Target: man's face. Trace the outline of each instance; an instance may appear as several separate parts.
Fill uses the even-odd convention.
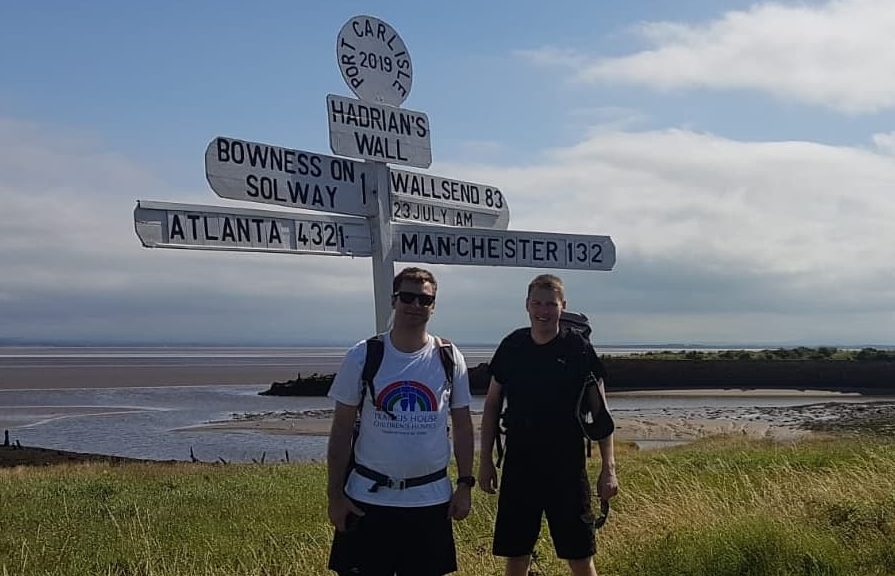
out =
[[[398,291],[392,298],[396,326],[419,326],[427,323],[435,309],[435,288],[430,282],[417,283],[403,280]]]
[[[531,292],[526,300],[526,310],[528,311],[532,328],[539,328],[554,329],[558,327],[560,315],[565,306],[565,302],[557,292],[551,289],[535,287]]]

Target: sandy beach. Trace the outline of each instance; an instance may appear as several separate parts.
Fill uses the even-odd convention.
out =
[[[642,441],[661,442],[690,441],[701,437],[724,434],[736,434],[756,438],[770,438],[783,441],[796,439],[811,433],[790,424],[777,424],[765,421],[707,417],[697,418],[616,415],[616,440],[636,442]],[[231,431],[237,430],[258,432],[270,434],[297,434],[323,436],[328,435],[331,424],[331,410],[326,410],[300,412],[285,412],[241,415],[227,421],[219,421],[197,426],[191,429]],[[473,422],[477,437],[481,424],[481,413],[473,413]]]

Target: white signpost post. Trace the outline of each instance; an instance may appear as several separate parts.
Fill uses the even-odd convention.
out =
[[[135,232],[145,247],[151,247],[372,257],[377,332],[387,331],[391,310],[391,289],[395,261],[448,264],[591,270],[611,270],[616,260],[615,247],[610,237],[509,230],[509,211],[505,195],[498,187],[392,168],[389,163],[427,169],[432,163],[429,121],[425,113],[400,108],[412,87],[412,64],[405,43],[390,25],[371,16],[356,16],[341,28],[337,41],[337,58],[344,80],[359,99],[327,95],[327,112],[331,150],[344,158],[225,137],[214,138],[205,151],[206,177],[214,193],[224,198],[327,213],[317,214],[139,201],[134,211]]]

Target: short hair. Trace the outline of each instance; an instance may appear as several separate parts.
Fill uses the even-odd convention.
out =
[[[405,281],[421,285],[427,282],[433,285],[433,291],[437,292],[437,283],[435,277],[430,271],[416,267],[406,267],[399,272],[394,278],[393,283],[393,292],[398,292],[402,283]]]
[[[531,293],[534,289],[547,289],[558,293],[561,300],[565,300],[564,291],[564,286],[562,280],[557,276],[550,274],[542,274],[537,276],[529,283],[528,288],[527,296],[530,297]]]

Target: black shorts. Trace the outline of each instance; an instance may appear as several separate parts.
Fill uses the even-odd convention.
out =
[[[508,458],[503,471],[500,486],[493,549],[494,555],[509,557],[525,556],[532,553],[540,532],[542,516],[546,515],[549,529],[558,558],[568,560],[592,557],[596,553],[595,532],[595,517],[592,510],[590,486],[585,468],[577,466],[560,470],[550,467],[535,467],[520,463],[514,465]]]
[[[340,575],[385,576],[438,576],[456,571],[457,567],[452,522],[448,515],[449,503],[424,507],[393,507],[377,506],[355,501],[356,505],[367,513],[358,520],[355,528],[348,532],[335,532],[328,567]]]

